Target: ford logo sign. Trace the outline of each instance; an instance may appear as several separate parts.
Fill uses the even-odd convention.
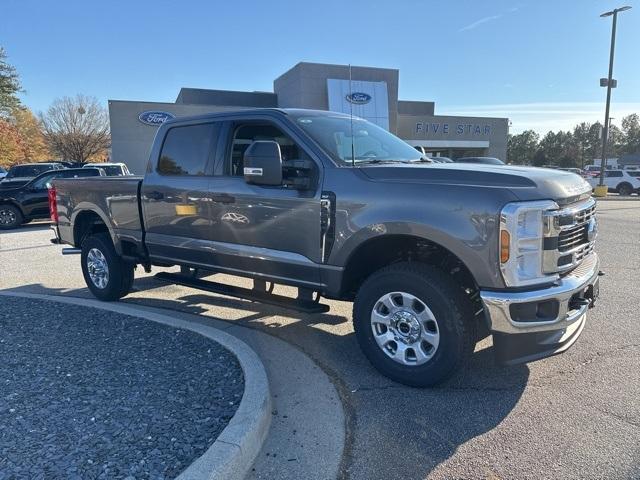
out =
[[[345,97],[347,101],[353,104],[366,104],[370,102],[372,98],[370,94],[359,92],[354,92],[350,94],[349,94]]]
[[[168,120],[175,118],[175,115],[168,112],[158,111],[146,111],[141,113],[140,113],[138,117],[139,121],[145,124],[153,126],[157,126],[163,123]]]

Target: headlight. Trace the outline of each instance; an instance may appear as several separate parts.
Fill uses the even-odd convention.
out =
[[[555,280],[558,276],[543,273],[544,216],[546,212],[559,209],[558,205],[552,201],[534,201],[532,202],[516,202],[507,204],[502,210],[500,219],[499,252],[499,258],[502,274],[506,285],[510,287],[526,286]]]

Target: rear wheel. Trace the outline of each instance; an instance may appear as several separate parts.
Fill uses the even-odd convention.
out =
[[[5,204],[0,206],[0,229],[10,229],[15,228],[21,225],[24,221],[23,215],[20,210],[16,206]]]
[[[369,360],[381,373],[398,382],[408,385],[422,387],[435,385],[445,380],[465,363],[475,344],[475,323],[470,302],[458,284],[442,271],[425,264],[399,263],[382,269],[370,276],[361,287],[354,302],[354,327],[359,344]]]
[[[632,194],[633,190],[633,188],[631,184],[624,182],[626,183],[621,183],[617,188],[617,192],[622,196],[628,196]]]
[[[116,252],[110,237],[108,233],[97,233],[86,238],[82,244],[81,263],[85,282],[92,293],[99,299],[105,301],[117,300],[129,293],[134,279],[134,265],[123,260]]]

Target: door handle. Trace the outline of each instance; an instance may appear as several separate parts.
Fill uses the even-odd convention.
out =
[[[210,196],[213,202],[225,204],[230,204],[235,202],[235,198],[234,197],[227,194],[214,194]]]
[[[155,200],[160,200],[163,198],[163,194],[161,192],[157,191],[152,191],[145,194],[148,199]]]

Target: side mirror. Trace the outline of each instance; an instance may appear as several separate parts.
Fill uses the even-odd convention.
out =
[[[282,185],[282,159],[280,147],[278,143],[274,141],[259,140],[252,142],[245,152],[243,159],[245,182],[260,185]]]

